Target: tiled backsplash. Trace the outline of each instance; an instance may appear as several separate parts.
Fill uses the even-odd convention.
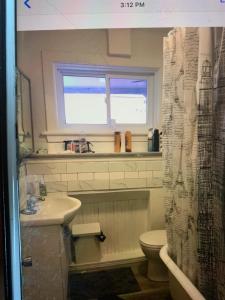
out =
[[[24,162],[24,166],[21,166],[20,187],[21,192],[20,194],[22,199],[25,193],[21,190],[26,189],[25,182],[22,175],[24,172],[26,175],[26,182],[32,182],[36,184],[42,180],[43,178],[46,184],[48,193],[60,193],[58,192],[68,193],[80,191],[93,191],[127,189],[158,188],[162,186],[162,160],[161,156],[150,156],[140,158],[136,157],[126,158],[96,158],[90,159],[84,158],[43,159],[29,159]],[[21,205],[25,201],[21,199]]]

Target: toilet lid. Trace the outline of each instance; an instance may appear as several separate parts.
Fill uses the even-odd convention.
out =
[[[157,247],[161,247],[167,243],[167,241],[166,230],[153,230],[155,231],[151,231],[143,233],[140,237],[140,242],[146,245],[151,246]]]

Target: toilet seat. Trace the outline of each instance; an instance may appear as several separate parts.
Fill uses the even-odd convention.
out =
[[[140,242],[143,246],[154,249],[159,249],[164,245],[168,242],[167,241],[166,230],[155,230],[153,231],[149,231],[142,234],[139,239],[140,239]]]

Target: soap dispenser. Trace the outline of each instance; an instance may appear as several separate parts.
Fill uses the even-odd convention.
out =
[[[159,152],[159,131],[158,129],[154,129],[153,135],[152,138],[152,151],[157,152]]]
[[[39,183],[39,193],[41,197],[43,197],[47,196],[47,191],[46,184],[44,182],[44,178],[42,177]]]

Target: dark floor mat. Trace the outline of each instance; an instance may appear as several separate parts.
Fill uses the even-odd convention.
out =
[[[77,273],[70,272],[69,277],[69,288],[68,288],[70,300],[82,300],[102,298],[105,299],[103,297],[129,293],[140,291],[140,288],[137,281],[134,276],[131,268],[120,268],[118,269],[114,269],[95,272]]]
[[[96,300],[120,300],[118,299],[122,300],[122,298],[121,298],[116,295],[106,295],[108,296],[101,297]]]

